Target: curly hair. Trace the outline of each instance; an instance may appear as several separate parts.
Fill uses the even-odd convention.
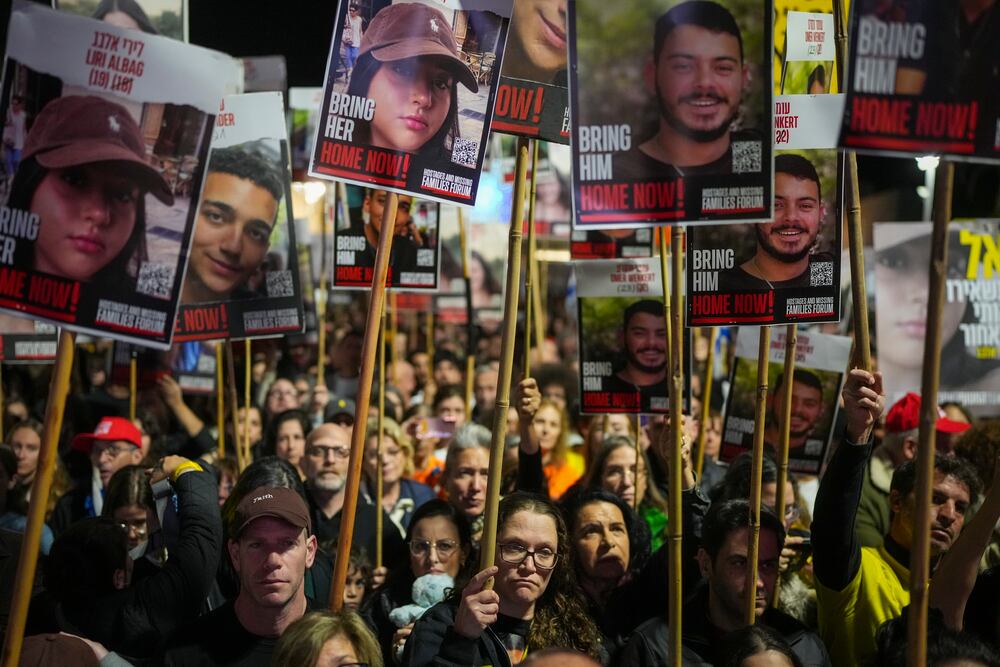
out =
[[[962,434],[955,447],[955,453],[970,462],[975,468],[985,487],[993,485],[993,473],[997,454],[1000,453],[1000,422],[994,421],[983,421],[974,425]]]

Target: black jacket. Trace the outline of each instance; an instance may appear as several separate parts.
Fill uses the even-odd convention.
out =
[[[478,639],[469,639],[457,633],[453,628],[458,608],[458,600],[446,600],[428,609],[415,624],[412,634],[407,639],[402,662],[405,667],[479,667],[483,665],[494,667],[512,667],[510,658],[498,635],[490,628],[486,629]]]

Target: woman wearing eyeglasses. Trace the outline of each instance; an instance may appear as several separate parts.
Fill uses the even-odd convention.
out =
[[[587,614],[568,557],[570,546],[562,516],[550,501],[536,494],[517,492],[506,497],[500,503],[498,521],[496,565],[477,573],[459,593],[432,607],[418,620],[406,645],[402,663],[408,667],[444,664],[492,665],[496,667],[515,664],[528,654],[549,647],[575,648],[596,658],[604,657],[600,634],[592,619]],[[495,580],[492,591],[484,587],[491,577]]]
[[[394,420],[385,417],[382,426],[382,449],[380,462],[378,448],[378,419],[369,419],[367,424],[363,468],[365,479],[362,492],[374,502],[377,486],[378,468],[381,464],[383,483],[381,503],[383,508],[403,536],[412,521],[415,510],[436,497],[432,488],[411,478],[413,474],[413,446],[411,440]]]

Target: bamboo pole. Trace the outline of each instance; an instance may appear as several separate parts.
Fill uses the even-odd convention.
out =
[[[375,367],[379,327],[385,300],[385,286],[392,239],[394,235],[399,198],[396,193],[389,193],[384,208],[375,261],[372,286],[369,300],[355,413],[355,425],[352,432],[350,457],[340,531],[338,536],[337,557],[335,562],[329,604],[334,612],[342,609],[354,530],[364,451],[365,429],[370,402],[371,386]]]
[[[475,343],[475,328],[472,305],[471,284],[466,229],[462,209],[458,208],[457,212],[458,218],[459,238],[462,261],[463,280],[465,287],[466,313],[467,317],[466,328],[466,364],[465,387],[465,399],[466,421],[470,421],[472,414],[472,405],[474,392],[475,358],[476,354]]]
[[[375,493],[376,499],[376,541],[375,568],[381,568],[383,563],[383,519],[382,500],[384,489],[383,466],[383,438],[385,403],[385,377],[386,363],[385,340],[386,317],[384,300],[383,305],[378,337],[378,368],[379,378],[377,428],[377,446],[376,485]]]
[[[493,566],[495,560],[498,510],[507,427],[507,414],[510,401],[510,390],[517,323],[526,176],[528,165],[529,139],[518,137],[516,147],[515,170],[510,227],[503,326],[502,327],[501,358],[494,415],[484,527],[481,541],[480,570]],[[492,578],[486,586],[492,588]]]
[[[708,337],[708,348],[706,360],[706,368],[703,383],[700,426],[697,445],[697,450],[695,454],[695,461],[696,479],[700,480],[704,466],[706,435],[711,417],[710,407],[714,377],[714,354],[718,333],[718,327],[710,327]]]
[[[130,347],[129,374],[129,419],[134,422],[136,418],[137,378],[137,354],[134,347]]]
[[[244,457],[244,451],[241,442],[238,413],[239,407],[235,376],[235,364],[233,350],[233,342],[226,346],[226,353],[225,358],[228,383],[229,402],[231,406],[231,419],[233,431],[233,447],[236,453],[238,470],[242,473],[248,463]],[[249,422],[249,406],[244,406],[245,413],[244,417],[245,421]]]
[[[322,255],[319,286],[315,295],[315,302],[317,325],[317,348],[316,387],[325,386],[325,372],[327,337],[326,324],[326,311],[328,292],[328,275],[326,270],[327,226],[327,217],[325,213],[321,218],[321,257]],[[323,210],[328,210],[325,206]]]
[[[243,437],[244,459],[248,466],[252,462],[252,444],[250,441],[250,426],[249,411],[251,404],[252,364],[251,343],[250,339],[245,339],[244,344],[244,350],[245,360],[244,369],[244,404],[246,407],[246,419],[244,420]]]
[[[532,315],[539,312],[534,306],[534,292],[537,288],[537,282],[535,274],[535,207],[539,144],[539,140],[533,140],[529,182],[528,215],[527,257],[525,275],[525,300],[524,309],[525,313],[524,354],[523,377],[531,377],[531,364],[530,358],[532,339]],[[535,344],[540,346],[542,342],[541,337],[535,337]]]
[[[38,555],[47,506],[57,462],[59,440],[73,365],[75,334],[62,329],[59,336],[56,359],[50,385],[49,398],[47,403],[37,469],[29,504],[27,522],[19,554],[3,651],[2,667],[17,667],[20,661],[28,610],[33,586],[35,582]]]
[[[948,224],[950,220],[954,169],[950,162],[942,160],[937,169],[935,182],[933,228],[932,232],[927,305],[927,317],[921,387],[921,404],[917,462],[918,470],[915,517],[928,517],[931,506],[935,465],[937,402],[940,374],[941,322],[947,266],[948,236]],[[907,648],[908,666],[925,665],[927,660],[928,586],[930,575],[930,521],[915,520],[910,551],[911,558],[910,579],[910,607]]]
[[[427,357],[427,371],[429,384],[436,389],[434,381],[434,356],[435,334],[435,321],[433,309],[429,309],[425,317],[425,350]],[[425,389],[424,404],[430,404],[433,400],[433,393],[429,394]]]
[[[669,559],[671,580],[668,619],[671,635],[670,643],[672,664],[676,667],[682,666],[682,617],[683,601],[682,578],[683,565],[682,452],[683,443],[682,396],[684,388],[683,363],[682,277],[684,232],[680,226],[673,226],[671,230],[672,275],[670,297],[672,307],[668,311],[671,315],[670,364],[672,380],[670,395],[671,408],[670,435],[672,442],[669,485],[669,515],[668,527],[670,547]],[[665,228],[660,227],[661,253],[665,242]],[[664,275],[664,301],[667,301],[667,281]]]
[[[667,297],[669,284],[668,283],[669,270],[668,261],[667,238],[663,227],[662,227],[657,230],[659,237],[659,252],[662,284],[663,282],[665,315],[666,321],[666,342],[668,353],[668,365],[669,363],[670,352],[673,348],[672,342],[673,340],[672,333],[673,329],[671,305]]]
[[[756,404],[751,479],[750,515],[749,520],[749,536],[746,585],[746,618],[749,625],[756,624],[756,583],[758,576],[757,565],[759,546],[762,477],[765,421],[768,386],[768,367],[770,340],[770,328],[762,325],[759,329],[759,337]]]
[[[786,501],[784,492],[788,476],[788,467],[790,432],[790,423],[792,408],[794,376],[796,360],[797,328],[795,324],[788,324],[786,328],[785,341],[785,354],[783,370],[783,383],[781,389],[783,393],[783,408],[780,416],[779,431],[780,436],[777,465],[778,470],[776,492],[775,511],[779,519],[784,521]],[[773,604],[777,608],[780,591],[780,576],[775,581],[773,597]]]
[[[396,350],[398,327],[398,294],[394,289],[388,292],[389,303],[386,317],[388,322],[388,334],[387,338],[388,346],[388,351],[387,364],[390,369],[394,367],[396,359]],[[395,386],[395,373],[391,373],[389,382]]]
[[[216,400],[217,420],[218,440],[217,438],[218,456],[220,459],[226,455],[225,440],[225,408],[223,370],[223,351],[224,341],[217,341],[215,347],[216,375]]]

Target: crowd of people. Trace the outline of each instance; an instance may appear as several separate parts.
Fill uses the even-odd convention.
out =
[[[446,329],[433,346],[392,343],[387,367],[381,428],[374,399],[368,419],[354,421],[363,336],[347,315],[333,326],[325,374],[317,371],[316,347],[305,336],[254,342],[251,405],[238,405],[223,435],[226,455],[220,455],[214,397],[186,396],[169,376],[139,390],[137,419],[128,419],[129,394],[103,369],[101,345],[82,346],[67,409],[22,653],[22,665],[258,665],[299,666],[664,665],[672,653],[667,611],[671,585],[682,582],[682,664],[743,667],[905,665],[911,538],[918,522],[930,522],[932,570],[928,664],[1000,665],[999,487],[992,484],[1000,434],[992,422],[975,423],[955,404],[940,412],[931,516],[916,512],[916,464],[921,397],[911,394],[886,409],[881,374],[852,369],[845,383],[833,452],[820,479],[792,474],[779,498],[777,466],[770,445],[763,463],[757,582],[747,583],[751,507],[750,456],[719,462],[720,415],[701,425],[697,388],[682,423],[682,572],[670,572],[668,491],[672,453],[669,419],[659,416],[580,416],[573,363],[557,335],[536,349],[532,377],[516,377],[512,391],[493,567],[480,568],[499,367],[491,334],[481,337],[467,406],[462,351]],[[23,369],[6,373],[5,442],[1,447],[0,606],[6,626],[20,545],[39,465],[45,378]],[[363,471],[350,553],[337,554],[355,429],[364,429]],[[348,559],[341,610],[329,612],[336,559]],[[241,470],[231,452],[246,432],[252,457]],[[756,591],[755,624],[747,624],[748,585]],[[706,447],[701,465],[692,453],[704,427]]]

